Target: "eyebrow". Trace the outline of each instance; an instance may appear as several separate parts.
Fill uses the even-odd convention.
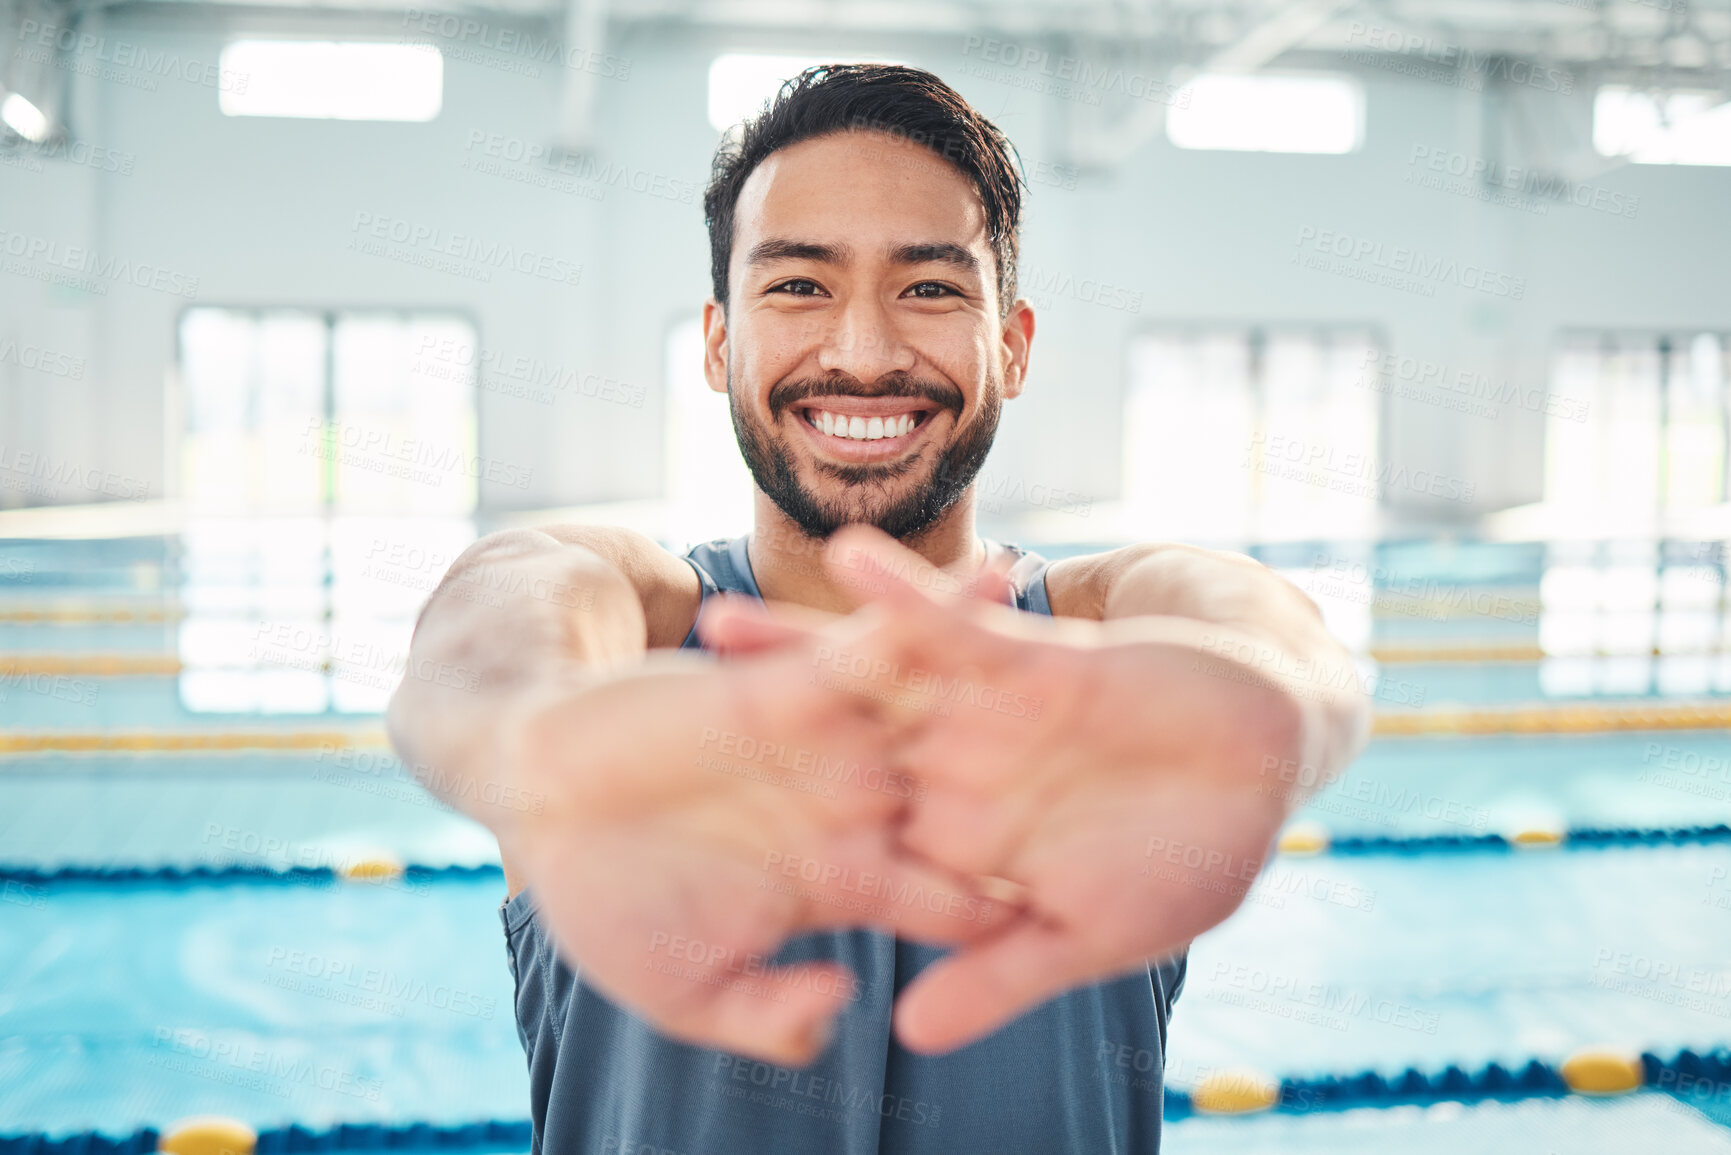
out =
[[[784,238],[770,238],[755,244],[747,254],[746,262],[749,267],[789,260],[805,260],[827,264],[844,264],[853,254],[850,246],[798,241]]]
[[[770,238],[753,245],[746,257],[747,266],[759,266],[789,260],[804,260],[822,264],[843,265],[851,259],[854,251],[850,245],[800,241],[783,238]],[[887,253],[891,262],[900,265],[940,263],[971,273],[979,273],[981,263],[967,248],[950,242],[918,242],[894,247]]]
[[[905,265],[932,263],[945,264],[970,273],[979,273],[980,262],[970,251],[959,245],[948,242],[923,242],[896,247],[890,254],[892,262]]]

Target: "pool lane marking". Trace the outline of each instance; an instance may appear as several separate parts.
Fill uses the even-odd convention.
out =
[[[1368,656],[1383,664],[1431,663],[1501,663],[1538,662],[1549,656],[1539,645],[1529,642],[1495,643],[1472,642],[1456,644],[1389,644],[1371,645]]]
[[[1480,642],[1455,644],[1384,644],[1371,646],[1367,655],[1384,664],[1505,663],[1535,663],[1550,659],[1594,659],[1640,657],[1709,657],[1723,655],[1728,651],[1721,647],[1686,649],[1652,647],[1646,650],[1631,650],[1574,654],[1548,652],[1535,643],[1511,643]]]
[[[315,750],[330,747],[355,748],[389,748],[388,738],[381,728],[348,730],[280,730],[160,732],[64,732],[34,733],[0,732],[0,754],[47,752],[176,751],[268,749],[281,750]]]
[[[1373,732],[1382,737],[1457,735],[1600,733],[1632,731],[1731,729],[1731,700],[1724,701],[1652,704],[1625,703],[1584,706],[1524,706],[1378,713]],[[302,730],[78,732],[0,732],[0,754],[42,752],[177,751],[265,749],[294,750],[319,749],[326,746],[384,748],[390,745],[382,727],[347,730]]]
[[[1673,657],[1718,655],[1724,650],[1652,650],[1647,652],[1569,655],[1548,654],[1536,643],[1403,644],[1372,645],[1367,656],[1384,665],[1427,664],[1535,664],[1548,658]],[[114,676],[177,676],[187,670],[185,662],[175,653],[151,652],[94,652],[69,654],[31,653],[0,655],[0,674]]]
[[[1627,703],[1583,705],[1527,705],[1387,712],[1377,714],[1372,732],[1382,737],[1447,735],[1594,733],[1655,730],[1731,729],[1731,700],[1676,703]]]
[[[175,654],[140,652],[134,653],[33,654],[0,655],[0,675],[172,676],[181,673],[185,666]]]
[[[0,624],[46,624],[67,625],[160,623],[183,620],[187,615],[183,608],[73,608],[25,609],[0,607]]]

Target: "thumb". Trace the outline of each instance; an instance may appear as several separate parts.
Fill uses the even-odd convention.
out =
[[[854,524],[843,527],[830,537],[823,559],[834,581],[854,590],[863,602],[879,601],[897,591],[916,591],[943,603],[962,601],[1007,603],[1011,600],[1008,574],[1016,559],[1002,552],[977,566],[968,560],[941,568],[873,526]]]
[[[894,1016],[895,1031],[902,1044],[917,1053],[936,1054],[951,1051],[988,1035],[1036,1005],[1091,977],[1083,941],[1070,930],[1028,917],[1010,924],[1002,934],[944,957],[921,973],[898,998]]]
[[[706,602],[700,611],[697,627],[699,636],[709,647],[726,656],[756,653],[809,641],[833,621],[834,616],[802,607],[786,606],[770,611],[755,599],[731,594],[723,594]]]

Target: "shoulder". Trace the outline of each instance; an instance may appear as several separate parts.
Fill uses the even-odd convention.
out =
[[[601,525],[555,524],[490,534],[473,545],[463,558],[479,553],[513,553],[576,546],[593,553],[611,566],[633,587],[644,610],[650,648],[676,648],[682,643],[696,619],[701,599],[701,585],[692,566],[682,557],[671,552],[646,535],[630,529]]]
[[[1065,558],[1051,563],[1046,572],[1047,595],[1055,616],[1104,620],[1108,596],[1119,581],[1133,570],[1160,573],[1181,584],[1200,569],[1217,573],[1220,561],[1261,569],[1260,564],[1244,555],[1173,542],[1134,543],[1114,550]]]

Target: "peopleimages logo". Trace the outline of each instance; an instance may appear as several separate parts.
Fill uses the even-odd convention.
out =
[[[1187,109],[1192,90],[1163,78],[1070,55],[1054,55],[1044,47],[970,34],[963,43],[962,56],[997,66],[1002,72],[996,75],[976,68],[972,74],[1034,91],[1096,105],[1101,103],[1104,95],[1122,96]]]
[[[1454,476],[1378,461],[1371,452],[1356,450],[1343,451],[1326,443],[1255,431],[1248,443],[1240,466],[1361,496],[1379,498],[1401,491],[1468,503],[1475,498],[1475,483]]]
[[[21,345],[13,339],[0,343],[0,364],[11,363],[49,375],[77,379],[82,379],[86,365],[85,359],[63,352],[28,343]]]
[[[1503,190],[1528,199],[1542,211],[1545,202],[1564,203],[1617,216],[1635,218],[1640,197],[1573,180],[1527,166],[1509,165],[1481,156],[1470,155],[1446,148],[1415,144],[1410,152],[1407,182],[1441,191],[1489,195]],[[1456,183],[1443,180],[1444,176],[1457,178]],[[1518,199],[1510,201],[1518,207],[1525,207]]]
[[[179,79],[192,84],[243,94],[247,91],[249,75],[142,45],[26,18],[19,22],[15,58],[41,65],[52,63],[64,70],[154,92],[157,78]]]
[[[394,431],[316,417],[307,419],[300,453],[436,486],[447,477],[466,477],[523,489],[529,486],[535,468],[471,453],[456,447],[398,435]]]
[[[621,82],[629,81],[632,61],[553,37],[506,27],[495,27],[484,21],[446,11],[409,8],[403,12],[402,27],[411,35],[440,38],[445,41],[444,53],[455,58],[482,64],[497,64],[473,50],[482,49],[495,53],[517,67],[507,69],[533,77],[541,75],[536,64],[551,64]]]
[[[391,255],[378,242],[391,242],[425,258],[422,264],[442,257],[454,262],[445,271],[482,273],[485,280],[487,269],[504,269],[562,284],[575,285],[581,282],[582,265],[559,257],[418,222],[362,211],[356,212],[351,228],[350,247],[377,255]]]
[[[4,261],[4,271],[43,280],[58,280],[100,295],[106,295],[108,283],[121,283],[189,298],[197,298],[199,278],[160,265],[101,255],[86,247],[64,244],[54,239],[0,228],[0,254],[18,261]]]
[[[1383,242],[1342,232],[1307,225],[1299,227],[1294,262],[1308,264],[1303,258],[1312,253],[1323,258],[1336,258],[1351,268],[1409,278],[1421,284],[1446,283],[1470,290],[1518,301],[1524,298],[1526,279],[1476,264],[1428,254],[1419,249],[1402,246],[1386,247]]]
[[[506,175],[510,170],[487,161],[502,161],[518,167],[518,171],[537,171],[548,176],[567,176],[583,185],[592,185],[599,192],[611,187],[682,204],[694,204],[702,192],[697,181],[684,180],[609,160],[603,160],[590,153],[564,152],[542,143],[476,128],[468,133],[464,151],[480,155],[465,162],[465,167],[483,175]]]
[[[1451,370],[1446,364],[1368,349],[1356,385],[1429,403],[1439,403],[1439,398],[1459,399],[1448,407],[1482,416],[1497,417],[1503,405],[1582,423],[1587,419],[1589,408],[1586,402],[1535,387],[1522,387],[1465,369]]]
[[[1574,77],[1570,72],[1541,65],[1503,53],[1482,53],[1432,36],[1355,20],[1349,27],[1347,42],[1357,47],[1347,53],[1350,60],[1388,70],[1423,75],[1422,68],[1415,70],[1411,65],[1429,65],[1460,79],[1461,86],[1477,91],[1487,78],[1514,85],[1567,95],[1574,91]]]

